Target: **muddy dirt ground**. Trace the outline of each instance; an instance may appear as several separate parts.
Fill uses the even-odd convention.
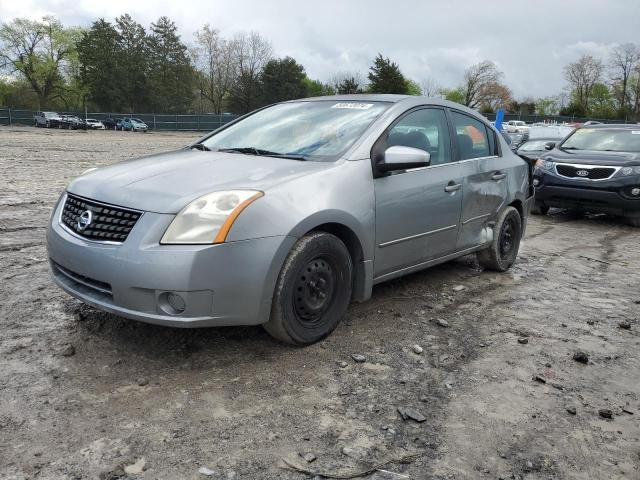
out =
[[[509,273],[482,272],[471,256],[376,287],[371,301],[352,305],[340,327],[324,342],[302,349],[279,345],[259,327],[186,330],[162,328],[129,321],[84,307],[54,286],[49,275],[44,231],[53,204],[68,181],[90,167],[182,146],[198,135],[181,133],[73,132],[1,127],[0,136],[0,479],[205,479],[293,479],[314,478],[291,467],[345,478],[391,460],[367,479],[640,479],[640,231],[606,216],[582,216],[563,211],[532,219],[517,263]],[[578,350],[589,355],[588,365],[572,360]],[[397,409],[406,409],[421,421],[403,420]],[[365,363],[354,363],[351,354],[366,355]],[[601,417],[601,409],[611,410],[611,419]],[[414,354],[414,344],[425,350]]]

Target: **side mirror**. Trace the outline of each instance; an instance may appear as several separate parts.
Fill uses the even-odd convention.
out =
[[[553,150],[555,148],[556,144],[555,142],[546,142],[544,146],[545,150]]]
[[[429,153],[423,150],[411,147],[401,146],[393,146],[386,149],[384,157],[376,166],[380,172],[387,172],[400,170],[404,170],[429,166],[431,162]]]

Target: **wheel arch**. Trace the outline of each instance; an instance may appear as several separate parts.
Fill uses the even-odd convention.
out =
[[[297,224],[291,231],[289,235],[299,238],[311,232],[322,231],[335,235],[344,243],[348,250],[352,260],[354,276],[353,283],[353,300],[362,301],[370,298],[373,284],[373,224],[371,220],[371,233],[367,235],[368,231],[366,227],[370,222],[366,221],[362,222],[346,211],[332,209],[316,213]]]

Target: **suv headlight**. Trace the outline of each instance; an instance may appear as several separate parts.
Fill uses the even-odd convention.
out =
[[[625,167],[621,169],[619,174],[622,176],[639,175],[640,175],[640,166],[635,166],[637,167]]]
[[[549,171],[553,169],[555,162],[547,160],[542,159],[538,159],[535,164],[535,167],[538,168]]]
[[[234,190],[228,191],[214,192],[203,196],[193,201],[179,212],[167,229],[161,240],[160,244],[206,244],[221,243],[225,241],[231,227],[240,213],[251,203],[265,194],[261,191],[249,190]]]

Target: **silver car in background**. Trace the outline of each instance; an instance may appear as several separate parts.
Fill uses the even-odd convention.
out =
[[[484,117],[456,103],[419,97],[388,95],[351,95],[314,98],[281,103],[258,110],[224,126],[183,150],[122,162],[84,174],[70,183],[55,207],[47,234],[49,255],[55,282],[71,295],[96,308],[144,322],[183,327],[262,324],[277,339],[302,346],[325,338],[337,325],[352,300],[367,301],[375,284],[475,252],[484,267],[504,272],[515,262],[531,202],[528,167]]]

